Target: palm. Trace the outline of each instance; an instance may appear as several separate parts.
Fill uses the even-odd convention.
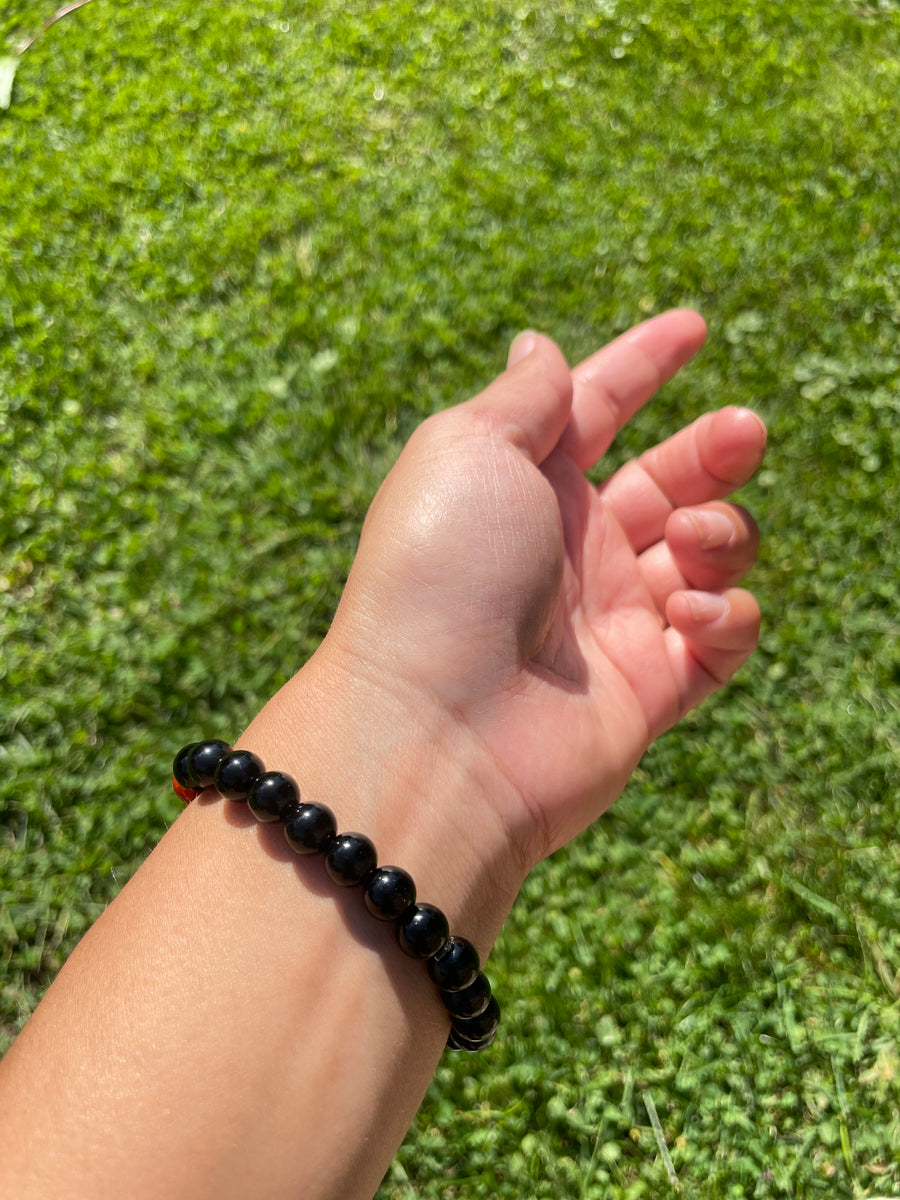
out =
[[[560,845],[615,800],[652,738],[675,721],[684,708],[659,607],[642,570],[640,558],[613,509],[565,454],[556,451],[541,471],[551,482],[561,536],[527,548],[526,555],[546,583],[531,590],[531,619],[523,622],[525,629],[542,628],[535,614],[551,615],[538,645],[522,645],[514,674],[495,672],[494,704],[482,717],[477,709],[472,722],[526,800],[530,812],[541,811],[547,850]],[[549,524],[549,514],[520,513],[525,528],[538,529]],[[562,573],[553,570],[556,557],[561,556]]]
[[[732,674],[753,647],[758,613],[750,596],[730,590],[730,614],[704,631],[692,621],[684,589],[721,590],[742,576],[754,555],[752,524],[739,510],[714,502],[753,472],[761,452],[761,426],[750,415],[732,409],[702,419],[594,488],[582,473],[604,452],[616,428],[694,351],[703,326],[677,312],[647,324],[631,344],[615,343],[573,372],[574,401],[558,381],[515,379],[516,367],[475,400],[443,414],[417,431],[374,504],[351,581],[356,613],[367,610],[391,648],[391,668],[462,717],[498,765],[520,810],[502,814],[513,827],[532,822],[535,860],[570,838],[615,799],[650,740]],[[730,544],[710,554],[701,548],[691,515],[672,513],[685,504],[716,511],[734,527]],[[618,386],[614,406],[604,378],[618,374],[633,382]]]

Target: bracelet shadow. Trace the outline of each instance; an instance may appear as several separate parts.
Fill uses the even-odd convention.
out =
[[[425,1013],[429,1014],[428,1025],[446,1036],[449,1029],[449,1018],[427,973],[424,962],[405,955],[397,943],[393,920],[380,921],[365,909],[361,886],[343,887],[333,882],[326,872],[322,854],[298,855],[286,841],[282,821],[260,822],[244,803],[226,800],[211,789],[193,802],[203,808],[223,805],[223,819],[232,827],[248,833],[255,829],[255,837],[263,852],[278,863],[290,864],[299,883],[313,895],[332,901],[347,931],[360,945],[377,954],[399,1002],[411,1031],[421,1029]]]

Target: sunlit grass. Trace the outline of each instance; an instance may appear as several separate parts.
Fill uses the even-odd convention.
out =
[[[900,1041],[898,899],[898,480],[900,277],[896,207],[900,13],[896,4],[764,3],[727,8],[710,0],[486,5],[261,2],[131,5],[95,0],[50,29],[20,58],[8,112],[0,113],[0,506],[0,692],[3,840],[0,844],[0,1022],[12,1037],[83,930],[135,868],[178,810],[168,790],[170,753],[192,733],[231,736],[312,650],[328,624],[370,495],[407,434],[424,415],[477,389],[502,366],[509,337],[526,324],[547,330],[573,360],[641,317],[678,303],[698,306],[710,322],[710,344],[619,441],[613,461],[720,403],[752,404],[771,425],[769,460],[743,498],[761,520],[764,550],[753,581],[766,614],[762,649],[734,686],[652,749],[624,799],[595,829],[533,874],[491,961],[505,1020],[495,1048],[476,1059],[447,1059],[381,1197],[661,1197],[671,1186],[663,1145],[683,1191],[707,1197],[892,1195],[900,1191]],[[0,13],[0,55],[10,52],[50,14],[43,4],[12,2]]]

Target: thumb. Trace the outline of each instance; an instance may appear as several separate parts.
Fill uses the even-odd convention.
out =
[[[507,369],[511,368],[531,354],[537,344],[539,334],[527,329],[517,334],[510,345],[507,362]]]
[[[556,446],[568,422],[572,403],[572,388],[570,372],[564,357],[552,339],[527,330],[515,338],[510,348],[508,369],[481,393],[461,406],[463,410],[490,416],[492,423],[499,423],[503,436],[539,466]]]

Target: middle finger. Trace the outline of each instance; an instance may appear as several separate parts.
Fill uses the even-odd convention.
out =
[[[604,504],[611,508],[637,554],[646,550],[662,538],[668,518],[674,509],[721,499],[749,480],[761,462],[765,450],[766,432],[762,421],[749,409],[727,407],[705,415],[623,467],[599,488]]]

